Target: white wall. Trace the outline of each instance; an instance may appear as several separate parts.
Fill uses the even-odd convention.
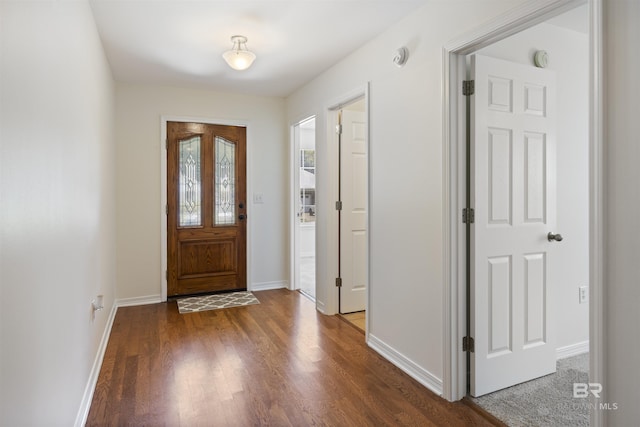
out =
[[[241,121],[248,124],[247,142],[248,150],[248,231],[251,237],[250,243],[249,286],[279,283],[286,284],[288,280],[288,230],[287,155],[284,113],[284,101],[279,98],[260,97],[169,87],[118,84],[116,94],[117,188],[117,299],[160,295],[162,274],[161,263],[161,169],[160,165],[161,147],[161,116],[170,116]],[[252,204],[252,192],[263,193],[264,204]]]
[[[550,59],[547,69],[556,72],[557,120],[557,204],[558,208],[557,229],[552,231],[561,233],[565,239],[556,248],[556,256],[550,266],[551,290],[554,294],[556,346],[561,349],[583,343],[589,339],[589,303],[578,304],[578,287],[589,285],[589,152],[588,115],[589,97],[588,86],[589,66],[588,35],[547,24],[541,24],[480,50],[480,54],[533,66],[533,56],[537,50],[547,50]]]
[[[316,228],[315,223],[311,222],[312,223],[304,223],[300,225],[300,257],[315,257],[315,250]]]
[[[2,1],[0,5],[1,50],[0,81],[0,344],[0,425],[69,426],[74,424],[114,297],[115,281],[115,153],[113,130],[114,89],[109,68],[105,60],[89,6],[85,1],[40,1],[36,2]],[[104,294],[105,307],[92,322],[91,302],[97,294]]]
[[[640,418],[640,393],[638,364],[640,360],[640,340],[638,340],[640,320],[640,224],[637,219],[640,208],[640,145],[637,140],[640,133],[640,97],[638,43],[640,39],[640,3],[636,0],[604,0],[605,23],[604,46],[605,128],[604,139],[606,155],[605,160],[606,176],[605,193],[605,273],[604,282],[606,323],[605,328],[605,369],[606,381],[604,389],[608,403],[618,403],[618,411],[607,411],[606,426],[626,426],[637,425]]]
[[[300,149],[315,149],[315,128],[304,127],[300,127]]]
[[[442,352],[443,302],[442,231],[442,47],[450,40],[519,3],[515,1],[439,1],[428,4],[400,22],[291,95],[287,100],[287,120],[291,123],[306,115],[317,114],[317,154],[320,167],[329,163],[331,158],[327,142],[327,107],[355,89],[370,83],[370,285],[369,328],[370,338],[382,343],[436,389],[440,389],[443,369]],[[329,234],[336,183],[324,168],[318,171],[317,202],[325,209],[319,209],[317,219],[318,235],[318,304],[328,312],[336,312],[335,287],[332,283],[335,272],[335,253]],[[410,57],[404,68],[399,69],[392,62],[392,52],[404,45],[410,49]]]

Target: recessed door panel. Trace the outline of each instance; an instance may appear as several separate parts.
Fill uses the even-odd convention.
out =
[[[208,240],[198,241],[184,241],[180,242],[179,258],[179,279],[184,279],[198,275],[223,274],[233,274],[237,267],[236,258],[237,248],[236,250],[235,239],[231,239],[226,241],[212,241]]]
[[[507,78],[494,76],[489,76],[487,80],[488,84],[488,109],[490,110],[502,112],[512,112],[513,97],[512,94],[513,90],[512,80]]]
[[[546,340],[546,259],[545,254],[529,254],[524,256],[525,270],[525,290],[524,295],[525,299],[524,303],[525,311],[525,329],[524,346],[527,347],[544,344]]]
[[[511,257],[507,256],[497,257],[488,259],[489,269],[488,288],[490,305],[489,316],[489,357],[502,354],[511,351],[511,337],[512,323],[511,308],[512,304],[511,275]]]
[[[544,134],[531,132],[524,132],[524,152],[525,156],[524,163],[525,192],[524,196],[525,206],[525,216],[524,221],[530,223],[546,223],[546,180],[547,176],[546,171],[547,164],[546,153],[546,140]]]
[[[488,155],[489,163],[488,167],[489,175],[489,194],[488,192],[490,210],[489,223],[495,225],[506,225],[511,224],[512,210],[512,136],[511,130],[505,129],[490,128],[488,134]]]
[[[527,114],[544,117],[546,114],[546,87],[542,85],[537,85],[529,83],[525,83],[523,86],[524,90],[524,112]]]

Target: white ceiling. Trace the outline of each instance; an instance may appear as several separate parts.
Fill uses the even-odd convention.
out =
[[[91,5],[108,60],[117,81],[133,83],[148,83],[220,90],[270,96],[286,96],[395,23],[429,0],[145,0],[91,0]],[[230,69],[221,57],[222,52],[231,48],[230,36],[240,34],[248,37],[247,47],[258,56],[251,68],[241,72]]]

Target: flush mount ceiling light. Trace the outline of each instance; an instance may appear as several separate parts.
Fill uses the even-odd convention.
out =
[[[241,35],[233,35],[231,39],[233,46],[231,50],[224,52],[222,56],[230,67],[236,70],[245,70],[251,66],[256,57],[254,53],[248,50],[246,46],[247,38]]]

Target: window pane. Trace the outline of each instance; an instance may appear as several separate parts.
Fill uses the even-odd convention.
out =
[[[179,141],[179,226],[197,226],[201,225],[201,158],[200,153],[201,147],[201,140],[199,135],[186,140]]]
[[[215,204],[214,223],[217,225],[226,225],[235,224],[235,160],[235,144],[220,137],[215,137],[215,184],[214,188],[215,198]]]
[[[301,208],[300,217],[300,221],[305,223],[308,222],[315,222],[316,207],[315,204],[315,189],[308,189],[302,188],[300,194],[300,204]]]
[[[301,190],[300,197],[300,207],[301,211],[299,215],[301,222],[315,222],[315,150],[311,149],[300,149],[300,186]]]
[[[305,167],[309,167],[314,168],[315,166],[315,150],[302,150],[303,157],[302,160],[302,166]]]

